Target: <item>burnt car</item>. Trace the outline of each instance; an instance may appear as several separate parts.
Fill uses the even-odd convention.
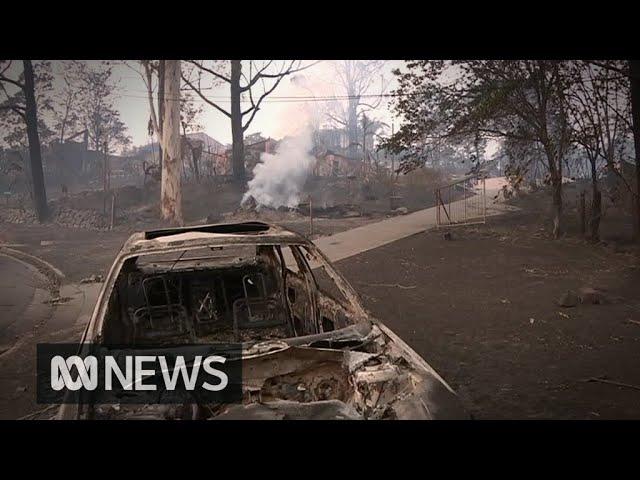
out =
[[[442,419],[469,419],[455,393],[430,365],[388,328],[364,309],[356,292],[315,245],[303,236],[277,226],[256,222],[163,229],[133,234],[123,246],[105,280],[95,308],[82,340],[83,345],[127,344],[142,348],[147,345],[188,343],[199,344],[234,343],[241,346],[242,378],[242,400],[227,404],[208,404],[193,401],[190,405],[145,404],[102,405],[87,403],[61,405],[58,419]]]

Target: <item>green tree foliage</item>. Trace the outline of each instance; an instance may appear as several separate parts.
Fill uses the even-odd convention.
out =
[[[554,235],[559,235],[561,228],[562,190],[562,161],[571,144],[571,131],[567,120],[566,97],[568,83],[561,67],[561,62],[525,60],[475,60],[471,61],[408,62],[406,72],[394,72],[398,77],[395,108],[404,118],[405,124],[387,143],[390,148],[408,152],[403,165],[419,164],[437,139],[446,138],[453,142],[478,137],[516,140],[522,142],[540,144],[545,155],[544,163],[549,173],[553,187],[554,223]]]

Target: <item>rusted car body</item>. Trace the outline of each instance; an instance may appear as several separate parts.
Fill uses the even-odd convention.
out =
[[[311,241],[293,232],[265,223],[249,222],[168,229],[136,233],[125,243],[108,274],[82,341],[84,345],[124,343],[139,346],[161,342],[207,343],[234,342],[242,345],[242,402],[222,405],[63,405],[57,415],[61,419],[469,419],[455,393],[433,369],[395,334],[365,310],[356,292]]]

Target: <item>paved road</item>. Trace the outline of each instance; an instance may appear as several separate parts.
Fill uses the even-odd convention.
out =
[[[34,300],[37,289],[42,288],[42,281],[36,269],[8,256],[0,255],[0,344],[4,344],[10,339],[28,327],[23,321],[25,317],[25,312]],[[26,319],[30,326],[31,321]]]

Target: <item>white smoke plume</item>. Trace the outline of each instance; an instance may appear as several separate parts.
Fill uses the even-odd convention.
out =
[[[255,165],[253,172],[253,177],[248,183],[248,189],[242,198],[241,206],[252,196],[255,200],[257,205],[276,208],[283,206],[290,207],[296,207],[300,202],[300,193],[308,176],[315,165],[315,159],[310,153],[313,146],[311,129],[306,127],[294,135],[283,139],[278,146],[275,153],[265,153],[261,154],[260,162]]]

